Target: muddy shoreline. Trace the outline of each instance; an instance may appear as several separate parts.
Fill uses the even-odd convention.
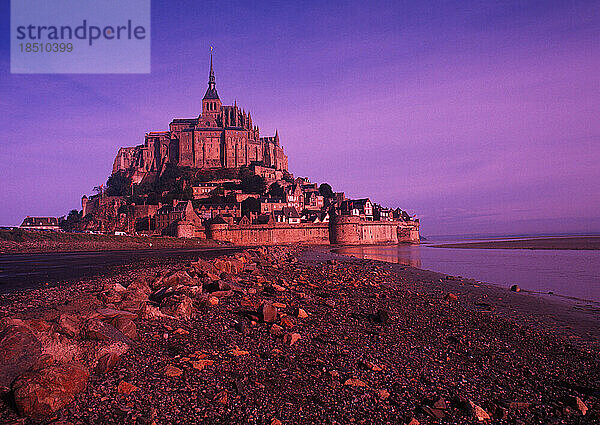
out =
[[[598,312],[573,310],[565,303],[408,267],[332,254],[327,247],[305,249],[273,247],[191,265],[187,263],[133,267],[111,277],[99,277],[65,286],[0,296],[0,311],[3,326],[14,326],[42,342],[41,355],[50,355],[10,385],[0,408],[0,420],[34,424],[34,415],[23,411],[24,390],[47,374],[65,373],[65,365],[77,364],[89,372],[85,388],[75,393],[65,406],[36,418],[41,422],[158,424],[165,423],[398,423],[480,423],[480,419],[493,423],[595,423],[600,420],[600,344]],[[103,353],[116,344],[122,349],[111,369],[99,368]],[[66,335],[65,316],[72,320],[74,335]],[[111,330],[105,339],[98,339],[98,325]]]
[[[439,248],[481,249],[530,249],[553,250],[600,250],[600,236],[582,236],[580,237],[550,237],[512,240],[473,242],[458,243],[431,245],[432,247]]]
[[[224,246],[231,245],[208,240],[194,239],[185,239],[170,237],[124,236],[96,234],[57,232],[30,231],[19,229],[14,230],[0,230],[0,254],[60,253],[65,252],[87,252],[129,250],[162,249],[193,249]]]

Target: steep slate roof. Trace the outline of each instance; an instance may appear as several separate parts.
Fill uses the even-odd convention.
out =
[[[58,218],[54,217],[27,217],[22,221],[21,227],[26,226],[58,226]]]
[[[353,208],[364,208],[367,202],[370,202],[369,198],[361,198],[363,199],[358,199],[354,200],[350,199],[344,200],[341,205],[342,207]]]
[[[241,207],[236,203],[220,203],[216,204],[202,204],[197,208],[200,210],[223,209],[238,209]]]
[[[177,203],[178,204],[174,207],[173,211],[185,211],[189,201],[181,201]]]
[[[256,222],[259,224],[267,224],[272,222],[272,215],[270,214],[262,214],[257,217]]]
[[[283,215],[289,218],[300,218],[300,216],[297,211],[295,207],[283,207],[282,212]]]
[[[222,215],[219,214],[219,215],[215,217],[212,221],[212,224],[229,224],[225,220]]]
[[[219,97],[216,88],[210,89],[212,88],[208,88],[203,99],[219,99]]]
[[[198,120],[195,118],[190,118],[188,119],[174,119],[173,118],[172,123],[181,123],[192,124],[196,124]]]

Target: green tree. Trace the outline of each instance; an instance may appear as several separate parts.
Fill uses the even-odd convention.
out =
[[[70,211],[67,216],[67,219],[78,220],[80,217],[81,219],[81,212],[76,209],[74,209]]]
[[[191,185],[188,185],[184,190],[183,188],[181,200],[192,200],[193,198],[193,190]]]
[[[323,197],[328,198],[332,198],[334,197],[334,193],[331,186],[327,183],[322,183],[319,187],[319,192]]]
[[[241,202],[242,215],[250,216],[250,213],[260,213],[260,202],[258,199],[251,197],[248,198]]]
[[[106,196],[126,196],[130,195],[131,191],[131,178],[127,177],[122,171],[117,173],[113,174],[108,178],[107,183]]]
[[[283,198],[284,194],[284,188],[276,182],[272,184],[271,184],[268,192],[271,197],[278,198]]]
[[[73,208],[68,214],[65,219],[60,222],[60,226],[63,230],[70,231],[74,231],[81,220],[82,216],[82,210],[81,212]]]
[[[240,178],[241,182],[240,186],[243,193],[253,193],[260,194],[265,192],[266,188],[266,183],[264,178],[253,173],[248,168],[244,167],[240,169]]]

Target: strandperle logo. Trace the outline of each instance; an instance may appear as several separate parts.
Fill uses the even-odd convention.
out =
[[[150,0],[11,0],[11,73],[150,73]]]
[[[94,25],[88,25],[87,20],[84,19],[82,24],[74,28],[68,25],[60,26],[35,25],[19,26],[16,28],[18,40],[38,40],[42,41],[71,40],[75,39],[84,40],[88,40],[90,46],[92,46],[94,41],[103,38],[107,40],[135,39],[142,40],[146,38],[146,31],[145,27],[140,25],[134,27],[132,20],[128,20],[126,25],[121,25],[115,26],[109,25],[102,27]]]

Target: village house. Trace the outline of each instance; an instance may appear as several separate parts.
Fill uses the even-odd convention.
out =
[[[263,197],[259,198],[261,214],[270,214],[276,211],[281,211],[284,207],[288,206],[287,202],[281,199],[277,198],[267,198]]]
[[[309,193],[304,193],[304,208],[311,210],[319,210],[324,208],[324,197],[317,192],[313,191],[307,192]]]
[[[156,232],[161,234],[182,237],[195,237],[193,236],[181,236],[177,231],[177,226],[180,224],[185,224],[193,227],[199,234],[204,231],[200,218],[195,212],[191,201],[174,201],[175,205],[162,205],[156,212],[155,221],[156,219]]]
[[[52,231],[60,231],[59,223],[59,219],[56,217],[33,217],[27,216],[23,221],[19,228],[29,230]]]
[[[222,216],[241,217],[241,204],[237,203],[220,203],[216,204],[203,204],[198,206],[197,210],[199,217],[205,220],[214,218],[220,215]]]
[[[418,222],[419,220],[412,217],[405,211],[399,208],[398,208],[391,211],[391,215],[393,220],[396,220],[408,222],[414,220]]]
[[[382,207],[380,205],[376,204],[373,207],[373,220],[378,221],[393,221],[393,213],[391,209]]]
[[[300,224],[301,220],[300,216],[295,207],[289,207],[285,206],[287,207],[283,207],[281,211],[275,211],[273,214],[275,221],[279,223]]]
[[[304,194],[302,190],[300,185],[296,184],[291,184],[293,185],[287,186],[284,190],[285,201],[288,207],[294,207],[297,211],[301,211],[304,207]]]
[[[205,199],[209,197],[211,192],[219,186],[219,184],[212,182],[203,182],[196,185],[192,187],[193,195],[193,199]]]
[[[318,185],[319,184],[310,182],[310,180],[306,177],[299,177],[294,180],[295,184],[299,185],[304,193],[313,192],[318,192],[319,190]]]
[[[212,180],[209,182],[201,182],[196,184],[192,187],[193,195],[193,199],[204,199],[209,198],[214,190],[218,188],[224,188],[223,192],[225,196],[229,193],[237,193],[237,192],[241,193],[241,190],[230,189],[229,187],[239,185],[242,181],[238,179],[219,179],[217,180]]]
[[[362,199],[353,200],[349,199],[342,202],[339,209],[340,211],[340,215],[346,215],[357,216],[365,220],[373,220],[373,205],[367,197]]]
[[[156,227],[157,232],[161,232],[170,225],[181,218],[182,218],[188,205],[188,201],[174,201],[177,203],[174,205],[166,204],[161,206],[157,211],[155,217],[156,223]]]

